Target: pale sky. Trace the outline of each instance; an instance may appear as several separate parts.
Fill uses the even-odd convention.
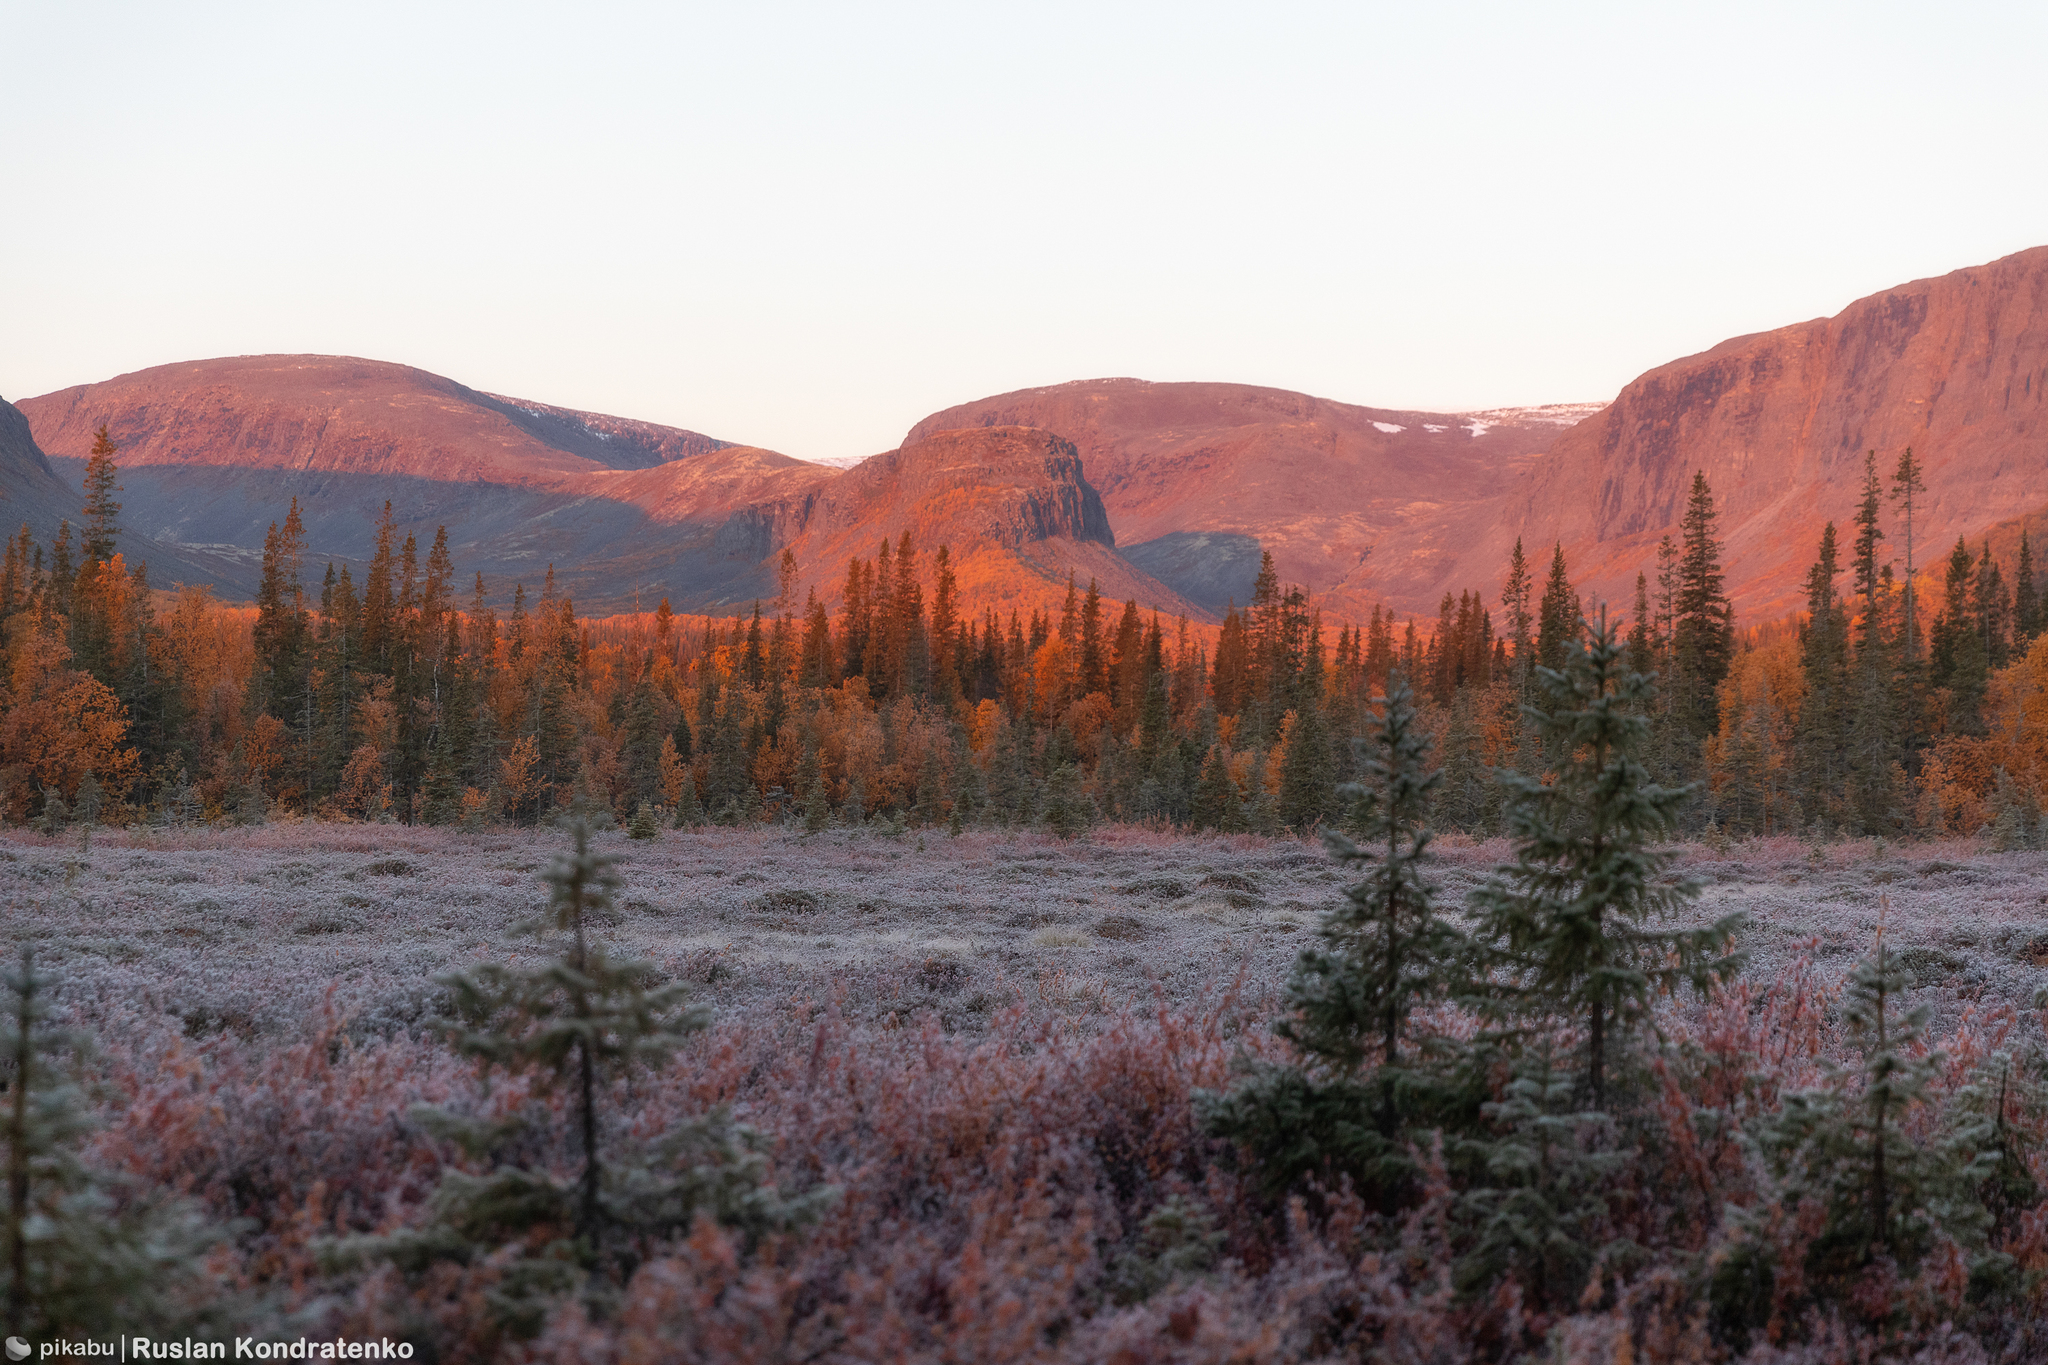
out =
[[[352,354],[413,364],[485,390],[681,426],[810,458],[883,451],[928,411],[1009,389],[1110,375],[1261,383],[1374,406],[1442,410],[1608,398],[1639,372],[1736,335],[1835,312],[1860,295],[2048,242],[2048,6],[2037,4],[945,4],[141,4],[0,0],[0,395],[15,399],[170,361],[267,351]]]

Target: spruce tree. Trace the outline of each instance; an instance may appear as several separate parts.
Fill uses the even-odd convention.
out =
[[[1566,562],[1560,543],[1555,546],[1539,610],[1538,633],[1534,659],[1535,666],[1554,669],[1563,667],[1580,624],[1580,601],[1569,580]]]
[[[1047,776],[1045,788],[1044,820],[1048,828],[1058,839],[1070,839],[1084,832],[1093,825],[1096,814],[1094,803],[1083,785],[1080,768],[1072,762],[1062,762]]]
[[[1277,818],[1287,827],[1303,834],[1332,815],[1336,794],[1335,767],[1328,728],[1319,708],[1312,700],[1304,700],[1291,726],[1283,753]]]
[[[118,471],[113,458],[119,449],[104,422],[96,432],[94,443],[89,452],[84,474],[84,523],[81,550],[85,563],[107,562],[115,555],[118,532],[117,519],[122,506],[112,495],[123,490],[117,482]]]
[[[0,1083],[0,1134],[8,1183],[0,1231],[0,1292],[9,1336],[43,1339],[134,1328],[162,1334],[198,1327],[194,1268],[213,1235],[191,1210],[176,1202],[124,1188],[120,1177],[92,1170],[79,1159],[77,1147],[92,1127],[84,1095],[69,1074],[89,1053],[83,1037],[52,1025],[48,998],[51,980],[37,969],[31,951],[24,949],[16,965],[0,973],[8,997],[0,1046],[5,1055],[4,1083]]]
[[[674,814],[674,826],[679,829],[694,828],[704,823],[703,809],[698,797],[696,778],[692,770],[686,765],[683,770],[679,797]]]
[[[1694,789],[1655,786],[1640,760],[1655,690],[1651,680],[1627,667],[1620,631],[1603,613],[1572,645],[1564,670],[1539,670],[1540,701],[1527,712],[1557,760],[1550,780],[1509,771],[1500,776],[1508,791],[1507,823],[1516,846],[1516,863],[1501,869],[1472,897],[1477,936],[1488,948],[1502,987],[1493,1005],[1509,1016],[1583,1019],[1587,1029],[1585,1084],[1593,1109],[1605,1108],[1610,1060],[1660,993],[1689,982],[1700,988],[1733,971],[1736,961],[1723,953],[1739,922],[1734,915],[1700,929],[1653,929],[1652,919],[1676,915],[1698,895],[1697,884],[1663,882],[1672,854],[1660,848]]]
[[[1231,829],[1238,801],[1234,783],[1229,773],[1227,759],[1220,744],[1211,744],[1197,778],[1194,795],[1192,821],[1197,830],[1227,831]]]
[[[384,1259],[414,1277],[441,1261],[473,1262],[495,1254],[502,1276],[485,1296],[501,1325],[516,1338],[536,1334],[556,1301],[580,1290],[588,1312],[608,1312],[649,1239],[685,1235],[698,1213],[755,1235],[809,1221],[836,1193],[826,1188],[794,1198],[767,1184],[761,1138],[717,1111],[632,1149],[609,1128],[600,1106],[612,1080],[636,1068],[660,1065],[709,1020],[707,1008],[687,1005],[683,985],[663,982],[651,962],[613,959],[594,934],[613,912],[614,859],[592,847],[592,834],[605,817],[577,808],[567,820],[571,851],[557,856],[546,875],[551,897],[547,913],[517,929],[552,954],[531,968],[492,963],[439,979],[454,999],[450,1033],[458,1049],[486,1066],[534,1077],[542,1094],[565,1091],[579,1173],[566,1181],[531,1158],[553,1144],[553,1109],[544,1102],[509,1120],[489,1122],[447,1109],[416,1108],[414,1120],[480,1164],[500,1158],[488,1176],[455,1169],[442,1176],[423,1226],[395,1235],[347,1239],[324,1247],[331,1267]]]
[[[1986,1246],[1992,1215],[1984,1202],[2010,1174],[2011,1137],[2003,1122],[2003,1099],[1994,1123],[1970,1112],[1974,1095],[1959,1096],[1956,1109],[1915,1126],[1915,1112],[1935,1103],[1929,1087],[1941,1069],[1941,1055],[1925,1046],[1926,1009],[1899,1010],[1897,1000],[1910,984],[1899,957],[1886,946],[1882,912],[1875,947],[1851,970],[1840,1013],[1856,1053],[1855,1065],[1831,1068],[1821,1086],[1785,1095],[1776,1109],[1752,1122],[1746,1137],[1768,1177],[1768,1199],[1748,1209],[1731,1211],[1732,1236],[1715,1269],[1711,1293],[1723,1327],[1739,1344],[1772,1301],[1780,1277],[1790,1277],[1806,1301],[1856,1300],[1856,1284],[1865,1268],[1885,1257],[1911,1275],[1941,1235],[1957,1244],[1977,1278],[2004,1260]],[[1779,1265],[1780,1240],[1769,1226],[1769,1210],[1814,1207],[1824,1220],[1805,1246],[1803,1266]],[[1886,1314],[1893,1305],[1863,1298],[1860,1307]],[[2030,1179],[2012,1186],[2024,1197],[2034,1196]]]
[[[1425,1044],[1411,1036],[1412,1012],[1449,994],[1462,948],[1462,935],[1437,912],[1423,862],[1432,835],[1426,824],[1437,776],[1426,771],[1430,742],[1418,719],[1407,684],[1398,677],[1389,696],[1379,699],[1368,736],[1353,741],[1363,780],[1340,790],[1353,809],[1359,840],[1331,831],[1323,837],[1333,858],[1363,873],[1322,921],[1319,945],[1301,952],[1288,987],[1289,1014],[1275,1027],[1298,1050],[1298,1065],[1259,1068],[1229,1094],[1204,1101],[1205,1121],[1212,1132],[1253,1153],[1268,1191],[1279,1194],[1304,1177],[1324,1172],[1350,1175],[1384,1204],[1401,1201],[1414,1175],[1407,1128],[1427,1107],[1432,1081]]]
[[[2042,629],[2040,592],[2033,563],[2027,530],[2023,527],[2019,545],[2013,592],[2013,645],[2015,654],[2024,654]]]
[[[1848,752],[1849,686],[1846,618],[1832,582],[1837,574],[1837,547],[1835,526],[1830,521],[1822,533],[1817,559],[1807,575],[1807,620],[1801,631],[1801,661],[1806,689],[1794,737],[1796,773],[1803,810],[1816,818],[1826,811],[1839,819],[1839,803],[1847,778]]]
[[[1464,1297],[1475,1297],[1511,1274],[1521,1285],[1525,1303],[1540,1313],[1578,1302],[1591,1272],[1614,1252],[1625,1256],[1636,1248],[1601,1238],[1611,1221],[1610,1194],[1615,1176],[1627,1168],[1634,1154],[1613,1146],[1613,1118],[1600,1112],[1576,1109],[1574,1077],[1558,1068],[1547,1041],[1522,1060],[1500,1099],[1481,1106],[1490,1134],[1457,1142],[1455,1155],[1477,1175],[1453,1208],[1466,1233],[1464,1248],[1452,1266],[1452,1282]]]
[[[1905,561],[1899,608],[1899,626],[1895,660],[1894,709],[1902,758],[1911,764],[1924,741],[1926,729],[1927,644],[1921,639],[1915,543],[1916,496],[1925,492],[1922,467],[1907,446],[1892,476],[1889,497],[1901,506]]]
[[[1512,643],[1515,684],[1519,695],[1526,693],[1533,675],[1534,645],[1532,626],[1535,619],[1531,609],[1532,578],[1520,537],[1517,537],[1501,597],[1505,627]]]
[[[1971,737],[1985,733],[1982,709],[1989,679],[1989,665],[1975,604],[1975,566],[1966,544],[1960,537],[1947,562],[1944,609],[1933,630],[1930,655],[1930,681],[1936,689],[1948,689],[1947,722],[1950,732]]]
[[[1696,761],[1698,742],[1713,731],[1717,723],[1716,689],[1727,674],[1733,657],[1732,616],[1720,563],[1720,544],[1712,535],[1717,514],[1703,471],[1696,471],[1682,522],[1681,553],[1677,563],[1673,606],[1671,678],[1671,711],[1680,735],[1688,742],[1682,758],[1687,767]]]

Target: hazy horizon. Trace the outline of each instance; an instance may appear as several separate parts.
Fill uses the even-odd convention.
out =
[[[33,206],[0,218],[11,325],[0,339],[0,393],[14,400],[171,361],[280,351],[354,355],[414,365],[484,390],[668,424],[812,459],[874,454],[931,411],[998,392],[1105,376],[1266,384],[1366,406],[1441,411],[1606,400],[1640,372],[1739,335],[1834,313],[1860,296],[2048,242],[2048,186],[2021,172],[2047,99],[2029,69],[2048,14],[2004,5],[1941,15],[1880,5],[1839,23],[1819,8],[1733,7],[1701,17],[1595,5],[1563,18],[1500,5],[1386,16],[1301,5],[1248,22],[1224,7],[1052,7],[1025,15],[785,6],[731,13],[614,6],[559,19],[537,9],[367,7],[309,14],[212,4],[190,12],[12,8],[19,74],[0,95],[0,145]]]

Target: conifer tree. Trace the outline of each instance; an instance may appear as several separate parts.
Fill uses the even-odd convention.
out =
[[[0,972],[7,999],[0,1045],[6,1063],[0,1088],[0,1131],[7,1185],[0,1226],[0,1303],[4,1303],[6,1335],[37,1340],[134,1328],[167,1334],[190,1323],[197,1308],[192,1270],[212,1235],[190,1210],[174,1201],[123,1191],[118,1177],[91,1170],[78,1158],[78,1145],[91,1128],[84,1095],[67,1071],[83,1062],[87,1046],[81,1037],[52,1025],[47,999],[50,983],[25,948],[15,965]]]
[[[1901,506],[1905,561],[1899,608],[1899,626],[1895,661],[1897,680],[1894,689],[1897,726],[1903,757],[1910,762],[1921,746],[1925,732],[1926,646],[1920,637],[1915,531],[1916,496],[1925,492],[1922,467],[1907,446],[1892,476],[1889,497]]]
[[[123,490],[117,482],[118,471],[113,458],[119,449],[104,422],[97,430],[84,472],[84,523],[81,550],[85,563],[103,563],[114,558],[118,533],[117,520],[122,505],[112,495]]]
[[[1579,1301],[1591,1271],[1612,1253],[1633,1250],[1602,1237],[1609,1221],[1611,1181],[1628,1165],[1631,1154],[1614,1148],[1610,1115],[1575,1108],[1575,1079],[1558,1067],[1547,1039],[1519,1064],[1501,1099],[1480,1106],[1491,1133],[1456,1143],[1461,1161],[1475,1168],[1476,1177],[1455,1206],[1456,1219],[1468,1230],[1467,1244],[1452,1266],[1452,1284],[1469,1298],[1511,1274],[1521,1284],[1525,1303],[1540,1313]]]
[[[1899,1010],[1895,1000],[1910,984],[1899,958],[1886,946],[1882,908],[1876,943],[1847,981],[1840,1013],[1858,1055],[1854,1066],[1833,1068],[1820,1087],[1785,1095],[1776,1109],[1751,1123],[1748,1139],[1772,1181],[1768,1202],[1732,1213],[1732,1243],[1717,1267],[1711,1291],[1719,1317],[1739,1342],[1771,1303],[1780,1277],[1789,1277],[1805,1299],[1850,1298],[1863,1269],[1882,1256],[1911,1274],[1941,1235],[1956,1243],[1979,1275],[2003,1259],[1985,1245],[1992,1217],[1983,1200],[1996,1180],[2008,1173],[2009,1142],[2000,1101],[1998,1123],[1977,1122],[1967,1107],[1923,1126],[1931,1141],[1912,1137],[1913,1112],[1934,1102],[1929,1086],[1941,1068],[1941,1055],[1924,1047],[1926,1009]],[[1778,1264],[1779,1245],[1768,1226],[1767,1208],[1817,1207],[1825,1220],[1806,1246],[1803,1266]]]
[[[1944,609],[1935,626],[1930,650],[1930,681],[1934,687],[1948,689],[1947,726],[1952,733],[1971,736],[1984,734],[1982,707],[1988,686],[1989,664],[1975,606],[1975,565],[1965,543],[1960,536],[1947,564]]]
[[[1534,658],[1535,666],[1555,669],[1563,667],[1579,627],[1581,614],[1578,595],[1571,587],[1565,558],[1560,543],[1554,546],[1553,556],[1540,605],[1537,642]]]
[[[485,1297],[512,1336],[531,1337],[545,1321],[553,1301],[580,1290],[590,1311],[608,1311],[636,1258],[636,1241],[685,1233],[700,1210],[720,1223],[756,1234],[806,1223],[837,1195],[827,1188],[794,1198],[766,1184],[760,1137],[718,1111],[664,1135],[642,1150],[621,1152],[600,1111],[601,1084],[636,1068],[660,1065],[710,1018],[705,1007],[687,1005],[680,983],[664,983],[648,961],[614,960],[594,934],[614,908],[615,860],[592,847],[592,834],[605,817],[577,808],[566,821],[572,846],[547,871],[551,902],[544,917],[519,927],[553,955],[532,968],[493,963],[440,978],[455,1002],[451,1034],[459,1050],[493,1068],[534,1076],[543,1091],[566,1091],[580,1170],[569,1182],[538,1166],[501,1161],[488,1176],[453,1170],[442,1177],[423,1227],[391,1236],[352,1238],[326,1247],[330,1263],[341,1267],[379,1258],[417,1276],[439,1260],[471,1261],[507,1247],[503,1278]],[[552,1111],[542,1103],[525,1116],[493,1123],[444,1109],[416,1108],[414,1119],[479,1162],[545,1144]]]
[[[1847,778],[1848,665],[1846,619],[1832,583],[1837,572],[1837,540],[1832,521],[1823,530],[1817,559],[1807,575],[1807,620],[1801,632],[1802,667],[1806,689],[1795,734],[1795,757],[1804,810],[1816,817],[1837,804]]]
[[[1510,771],[1500,776],[1508,791],[1507,823],[1516,846],[1516,863],[1499,870],[1472,898],[1477,937],[1487,945],[1504,986],[1494,1005],[1511,1016],[1557,1015],[1586,1021],[1585,1084],[1594,1110],[1606,1107],[1609,1061],[1659,993],[1686,983],[1702,987],[1733,970],[1734,958],[1721,955],[1739,920],[1731,916],[1706,929],[1653,929],[1652,919],[1673,915],[1698,894],[1696,884],[1662,882],[1672,855],[1660,848],[1693,790],[1653,785],[1639,757],[1647,736],[1654,684],[1625,665],[1626,646],[1603,612],[1571,646],[1565,669],[1538,672],[1540,700],[1527,713],[1558,760],[1550,781]]]
[[[2014,640],[2014,654],[2023,654],[2042,630],[2040,590],[2032,560],[2028,531],[2023,527],[2019,545],[2013,590],[2014,605],[2013,618]]]
[[[1084,788],[1080,768],[1072,762],[1062,762],[1046,777],[1044,819],[1049,830],[1060,839],[1070,839],[1084,832],[1093,825],[1096,814],[1094,802]]]
[[[1235,787],[1228,770],[1227,759],[1220,744],[1211,743],[1196,781],[1192,818],[1195,829],[1227,831],[1232,828],[1238,802]]]
[[[1656,639],[1646,573],[1639,571],[1636,582],[1632,625],[1628,639],[1629,651],[1629,666],[1637,672],[1647,674],[1656,670]]]
[[[1305,699],[1290,728],[1283,755],[1278,810],[1279,822],[1298,832],[1305,832],[1332,815],[1336,793],[1335,769],[1328,727],[1317,704]]]
[[[1526,693],[1533,675],[1534,645],[1532,626],[1535,619],[1531,609],[1532,578],[1521,540],[1517,537],[1501,597],[1505,627],[1511,640],[1514,654],[1515,680],[1518,694]]]
[[[1733,655],[1732,617],[1720,562],[1720,545],[1712,533],[1717,514],[1703,471],[1696,471],[1682,522],[1681,551],[1676,567],[1671,649],[1671,711],[1679,733],[1689,743],[1683,760],[1689,765],[1697,758],[1696,746],[1717,723],[1716,690],[1727,674]]]
[[[1437,912],[1423,859],[1432,837],[1426,823],[1436,776],[1426,771],[1429,744],[1405,680],[1396,679],[1391,695],[1378,699],[1369,735],[1353,741],[1363,780],[1340,791],[1354,811],[1359,840],[1332,831],[1323,837],[1333,858],[1363,873],[1321,923],[1320,944],[1301,953],[1288,986],[1289,1014],[1275,1027],[1300,1053],[1301,1066],[1260,1068],[1228,1095],[1205,1102],[1205,1122],[1211,1131],[1250,1150],[1260,1161],[1263,1179],[1275,1194],[1326,1168],[1351,1175],[1387,1202],[1400,1199],[1414,1172],[1405,1128],[1421,1107],[1430,1080],[1409,1022],[1415,1009],[1448,995],[1462,950],[1462,936]]]
[[[675,826],[679,829],[692,829],[704,823],[704,812],[698,796],[696,776],[686,765],[683,770],[679,796],[674,815]]]

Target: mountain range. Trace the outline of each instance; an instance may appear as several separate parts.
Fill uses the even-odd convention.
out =
[[[496,597],[553,569],[584,612],[629,609],[667,597],[678,610],[726,612],[775,594],[782,551],[796,555],[801,585],[834,597],[848,560],[907,530],[926,552],[948,545],[970,606],[1024,607],[1057,599],[1070,572],[1114,597],[1207,621],[1248,598],[1262,551],[1336,617],[1356,620],[1377,604],[1428,617],[1444,593],[1475,589],[1494,601],[1515,538],[1540,562],[1561,542],[1583,596],[1626,605],[1661,536],[1675,534],[1693,472],[1704,471],[1718,502],[1728,588],[1742,620],[1770,619],[1797,608],[1822,523],[1845,523],[1861,493],[1866,450],[1886,474],[1909,444],[1925,466],[1928,491],[1916,511],[1916,558],[1924,567],[1962,536],[2007,535],[2048,506],[2048,247],[1862,298],[1837,315],[1740,338],[1648,371],[1610,402],[1447,414],[1371,408],[1281,390],[1233,384],[1096,379],[987,397],[924,417],[895,449],[841,469],[689,431],[501,396],[399,364],[321,356],[236,357],[163,366],[0,406],[0,515],[21,515],[39,535],[76,509],[85,454],[102,423],[119,443],[125,530],[157,581],[213,581],[226,597],[250,593],[265,529],[297,496],[306,515],[311,560],[364,561],[384,502],[423,542],[444,524],[461,570],[482,572]]]

